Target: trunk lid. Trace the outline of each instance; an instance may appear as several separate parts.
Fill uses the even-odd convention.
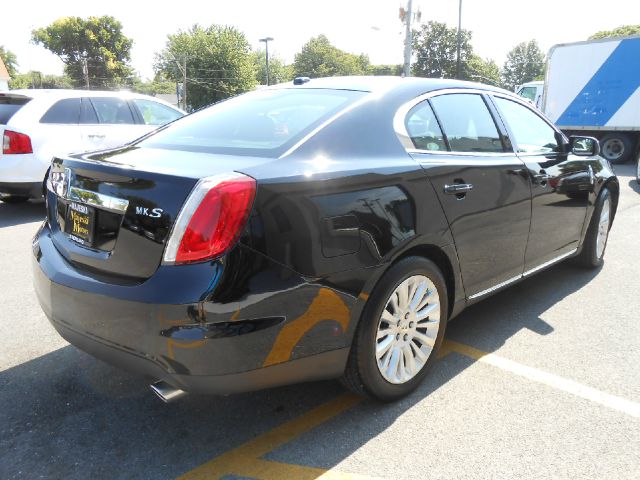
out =
[[[176,218],[190,193],[200,178],[233,171],[263,163],[272,159],[233,156],[135,147],[130,146],[117,150],[53,159],[47,197],[47,214],[54,244],[60,253],[78,269],[108,276],[104,280],[119,283],[138,283],[152,276],[161,263],[165,246]]]

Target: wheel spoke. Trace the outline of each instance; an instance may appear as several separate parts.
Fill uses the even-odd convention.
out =
[[[404,310],[407,307],[408,303],[408,282],[404,282],[397,287],[398,299],[398,304],[400,308]]]
[[[396,379],[398,378],[398,370],[400,362],[400,353],[398,348],[394,348],[391,353],[387,372],[390,377]]]
[[[406,369],[408,373],[409,378],[413,377],[417,372],[415,360],[413,352],[409,344],[405,344],[403,348],[403,352],[405,361]]]
[[[393,336],[389,335],[388,337],[381,342],[376,346],[376,358],[377,356],[380,361],[386,352],[387,353],[392,346],[393,346],[394,340]]]
[[[421,281],[412,298],[410,305],[410,309],[417,312],[419,306],[427,295],[428,287],[426,281]]]
[[[397,322],[397,320],[388,310],[384,310],[381,317],[381,320],[385,322],[389,325],[395,325]]]
[[[395,291],[391,296],[387,304],[387,306],[391,306],[393,310],[392,314],[397,314],[399,310],[397,295]]]
[[[415,362],[420,364],[420,366],[424,365],[424,363],[426,363],[428,357],[426,353],[422,351],[422,349],[417,344],[414,340],[411,344],[412,349],[415,353],[415,355],[417,362]]]
[[[433,303],[429,304],[421,310],[417,312],[416,317],[418,321],[425,319],[428,317],[437,315],[439,318],[439,303]]]
[[[388,328],[386,329],[379,329],[376,336],[376,341],[378,341],[390,336],[392,337],[394,336],[394,332],[392,329]]]
[[[426,345],[432,348],[435,344],[435,339],[431,338],[426,335],[419,332],[415,332],[413,335],[414,339],[417,339],[422,345]]]

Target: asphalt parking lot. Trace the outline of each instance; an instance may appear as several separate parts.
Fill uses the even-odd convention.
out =
[[[169,405],[162,404],[149,390],[146,380],[111,367],[75,349],[59,337],[41,312],[31,286],[30,240],[43,215],[44,204],[0,205],[0,479],[67,478],[168,478],[347,479],[394,478],[446,479],[551,478],[636,479],[640,477],[640,252],[640,187],[635,182],[634,165],[616,167],[621,186],[621,200],[608,245],[605,265],[598,271],[586,271],[567,264],[557,265],[471,308],[449,325],[445,350],[424,384],[405,400],[389,405],[362,400],[346,393],[337,382],[320,382],[228,397],[189,396]]]

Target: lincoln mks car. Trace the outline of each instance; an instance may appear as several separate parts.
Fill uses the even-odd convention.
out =
[[[619,184],[608,162],[600,157],[598,141],[588,137],[566,137],[536,109],[510,92],[474,83],[433,79],[347,77],[326,79],[303,79],[238,96],[190,115],[121,148],[53,159],[47,185],[47,218],[33,240],[35,288],[43,309],[63,338],[100,359],[148,376],[155,392],[168,401],[188,392],[226,394],[312,380],[338,378],[357,393],[383,400],[397,399],[413,390],[425,376],[443,340],[446,324],[467,306],[556,263],[569,259],[588,267],[601,266],[619,195]]]

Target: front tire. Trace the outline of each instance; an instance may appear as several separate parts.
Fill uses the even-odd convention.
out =
[[[384,274],[374,289],[365,307],[356,332],[345,372],[342,381],[345,386],[358,394],[383,401],[391,401],[399,399],[413,391],[421,382],[434,362],[444,337],[448,312],[447,288],[441,272],[433,262],[422,257],[407,257],[394,265]]]
[[[610,191],[605,187],[598,196],[595,207],[583,244],[581,252],[576,258],[576,263],[584,267],[591,268],[596,268],[601,266],[604,262],[603,258],[605,253],[608,236],[611,225],[611,219],[613,214],[611,196]]]
[[[640,152],[636,160],[636,181],[640,186]]]

